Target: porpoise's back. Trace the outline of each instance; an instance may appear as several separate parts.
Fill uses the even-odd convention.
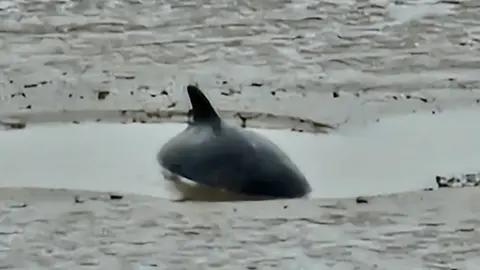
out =
[[[290,158],[268,139],[255,132],[241,129],[222,123],[221,132],[216,133],[207,127],[196,126],[187,128],[178,138],[184,141],[177,140],[178,147],[160,153],[159,160],[165,168],[188,179],[211,187],[222,188],[230,191],[257,196],[293,198],[302,197],[308,194],[311,190],[309,183]],[[197,137],[191,141],[187,137]]]

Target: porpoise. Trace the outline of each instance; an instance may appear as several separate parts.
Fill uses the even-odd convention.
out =
[[[307,196],[311,191],[311,187],[306,178],[288,156],[276,145],[265,137],[253,131],[228,124],[221,119],[207,98],[197,86],[188,85],[187,90],[192,108],[192,119],[186,128],[163,145],[157,155],[157,159],[160,165],[170,173],[209,187],[222,189],[231,192],[252,196],[258,196],[276,198],[297,198]]]

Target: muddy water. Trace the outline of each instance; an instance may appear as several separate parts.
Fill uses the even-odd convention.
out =
[[[480,148],[480,124],[475,124],[480,117],[480,109],[471,108],[445,111],[437,115],[426,113],[409,114],[383,118],[381,122],[374,122],[367,125],[346,125],[320,133],[292,131],[288,129],[247,128],[267,137],[283,150],[307,177],[313,189],[309,195],[309,199],[332,198],[350,198],[360,196],[368,196],[420,190],[437,187],[435,176],[457,176],[480,171],[480,153],[471,150]],[[166,199],[182,198],[172,182],[164,179],[157,161],[157,153],[166,142],[185,129],[186,123],[133,123],[84,121],[72,123],[52,122],[27,123],[24,129],[0,131],[0,157],[1,187],[24,187],[99,191],[146,195]]]
[[[0,64],[3,68],[0,77],[1,112],[130,109],[187,109],[187,104],[183,90],[187,83],[198,82],[221,109],[265,112],[309,118],[341,127],[346,124],[362,125],[366,122],[382,122],[386,116],[425,113],[437,115],[455,109],[469,107],[475,111],[480,95],[478,88],[478,46],[479,8],[476,1],[214,1],[3,1],[0,5]],[[230,269],[379,269],[476,269],[478,245],[478,190],[468,189],[405,194],[371,199],[370,203],[357,205],[350,200],[334,201],[319,200],[250,204],[175,204],[164,200],[136,197],[121,200],[95,199],[97,195],[82,193],[75,205],[73,191],[62,191],[2,189],[0,269],[200,269],[207,268]],[[469,124],[470,120],[456,118],[451,121]],[[469,154],[450,146],[463,158]]]

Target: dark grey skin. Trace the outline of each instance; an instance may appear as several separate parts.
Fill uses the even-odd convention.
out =
[[[305,177],[287,155],[271,141],[258,133],[229,125],[220,119],[217,113],[201,90],[195,86],[189,85],[187,89],[191,104],[193,120],[188,127],[165,144],[157,155],[158,162],[166,169],[173,173],[200,184],[233,192],[253,196],[258,196],[276,198],[297,198],[307,196],[311,191],[311,187]]]

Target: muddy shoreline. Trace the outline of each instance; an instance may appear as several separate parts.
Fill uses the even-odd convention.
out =
[[[108,267],[128,267],[134,269],[164,267],[219,267],[240,269],[244,266],[270,269],[294,266],[307,267],[314,262],[325,269],[340,264],[348,268],[370,269],[375,266],[385,270],[389,266],[382,261],[406,255],[402,249],[409,246],[408,259],[401,259],[402,265],[392,269],[404,269],[421,265],[426,268],[434,268],[446,264],[458,267],[462,265],[449,255],[475,247],[478,242],[477,222],[474,218],[478,212],[478,189],[453,189],[430,192],[418,192],[368,198],[368,203],[357,204],[354,199],[334,200],[288,200],[264,202],[226,203],[176,203],[149,197],[127,195],[111,198],[110,194],[67,190],[25,189],[0,189],[0,195],[2,216],[1,243],[9,252],[2,251],[2,267],[15,269],[39,264],[45,267],[62,266],[103,268]],[[337,259],[329,259],[334,253]],[[270,249],[275,245],[275,253]]]
[[[476,0],[454,1],[268,1],[177,1],[131,1],[115,0],[93,1],[29,1],[11,0],[0,2],[0,111],[2,115],[22,113],[31,114],[33,122],[51,119],[64,120],[59,112],[66,111],[80,120],[101,115],[118,119],[119,110],[187,112],[188,106],[183,90],[188,83],[198,83],[215,104],[238,124],[235,112],[262,113],[307,119],[337,127],[355,129],[368,123],[382,122],[387,116],[426,113],[437,116],[446,111],[480,107],[479,52],[480,9]],[[358,204],[354,199],[336,200],[306,200],[238,203],[174,202],[148,197],[126,195],[121,199],[111,200],[107,194],[96,200],[88,199],[99,194],[80,192],[0,188],[0,269],[123,269],[127,270],[242,269],[349,269],[369,270],[454,269],[478,269],[478,251],[480,242],[478,188],[445,189],[429,192],[415,192],[369,198],[367,203]],[[270,124],[276,128],[289,121],[284,120]],[[183,122],[181,112],[176,119]]]

